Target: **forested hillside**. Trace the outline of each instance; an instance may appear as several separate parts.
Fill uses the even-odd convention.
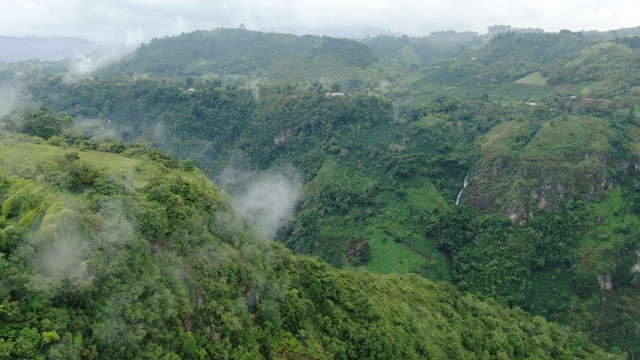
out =
[[[296,36],[287,34],[265,33],[241,29],[217,29],[209,31],[199,31],[178,36],[155,39],[139,48],[120,62],[104,69],[98,74],[118,74],[122,73],[157,76],[193,76],[216,77],[222,75],[229,78],[242,79],[261,79],[271,82],[297,82],[318,81],[321,77],[335,80],[351,77],[361,81],[371,75],[365,70],[377,61],[370,48],[355,41],[327,37],[305,36]]]
[[[509,310],[493,302],[483,303],[470,296],[462,296],[447,284],[437,285],[416,275],[376,275],[339,271],[318,260],[295,256],[281,246],[260,236],[234,210],[227,197],[189,162],[179,162],[144,145],[125,146],[107,141],[94,144],[97,150],[90,150],[81,139],[57,135],[41,137],[2,133],[0,179],[0,283],[0,356],[4,358],[252,358],[402,358],[406,359],[437,358],[553,357],[570,356],[604,358],[608,356],[581,336],[519,310]],[[41,112],[27,116],[21,129],[47,118],[62,129],[70,126],[68,119],[57,119]]]
[[[39,106],[16,111],[3,118],[4,129],[36,135],[54,144],[112,152],[147,152],[153,145],[179,159],[173,166],[192,169],[194,163],[226,189],[239,204],[246,199],[251,180],[266,172],[301,182],[300,201],[295,204],[293,219],[285,218],[270,235],[297,254],[316,256],[323,260],[294,260],[316,264],[323,272],[390,296],[408,284],[427,282],[419,277],[394,275],[408,273],[441,283],[433,288],[477,297],[564,324],[605,349],[632,357],[640,351],[639,338],[640,217],[637,176],[640,162],[638,106],[640,79],[638,38],[591,32],[530,33],[500,32],[489,39],[470,33],[442,32],[423,38],[381,36],[357,42],[320,37],[267,34],[238,29],[219,29],[154,40],[114,65],[81,80],[60,74],[28,75],[28,93]],[[314,359],[339,350],[313,333],[304,346]],[[154,230],[148,240],[167,237],[173,222],[156,213],[165,230]],[[344,273],[321,265],[323,261],[354,274]],[[506,351],[508,357],[539,356]],[[300,342],[299,328],[287,330]],[[288,252],[271,244],[280,257]],[[309,305],[321,301],[308,296]]]

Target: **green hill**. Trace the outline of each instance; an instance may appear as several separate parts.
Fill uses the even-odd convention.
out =
[[[327,37],[305,36],[261,32],[237,29],[217,29],[209,31],[198,31],[178,36],[155,39],[139,48],[124,59],[100,72],[102,74],[137,74],[155,76],[164,75],[188,77],[204,76],[213,78],[218,77],[248,79],[262,79],[266,81],[286,83],[333,81],[348,78],[366,79],[369,75],[365,70],[377,60],[368,47],[355,41]]]
[[[0,355],[4,358],[279,358],[284,359],[301,358],[474,358],[519,357],[556,358],[562,356],[589,358],[614,358],[587,342],[583,336],[525,313],[460,295],[447,284],[437,285],[420,277],[341,272],[316,259],[295,256],[281,246],[261,237],[235,212],[227,197],[197,169],[169,158],[148,147],[136,145],[118,150],[119,154],[100,152],[62,144],[59,138],[51,138],[48,144],[39,138],[2,133],[0,164]]]
[[[400,37],[384,35],[363,39],[362,42],[371,48],[374,55],[381,60],[390,62],[394,65],[402,65],[412,67],[421,67],[432,62],[454,55],[462,49],[470,46],[479,44],[481,40],[477,33],[470,32],[441,31],[432,33],[428,36],[418,37],[412,37],[404,36]]]
[[[614,40],[594,34],[563,31],[557,34],[549,33],[520,34],[513,32],[497,34],[486,44],[468,46],[455,57],[430,65],[407,78],[408,89],[418,94],[432,94],[445,91],[473,97],[490,96],[494,100],[505,102],[530,99],[538,100],[555,93],[559,93],[588,98],[612,99],[616,98],[628,100],[637,99],[640,81],[637,77],[639,52],[636,37],[620,37]]]

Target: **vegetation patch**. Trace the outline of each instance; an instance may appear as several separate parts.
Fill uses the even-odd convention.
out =
[[[533,73],[528,75],[515,81],[516,84],[525,85],[538,86],[543,87],[547,86],[547,79],[543,76],[541,72],[535,72]]]

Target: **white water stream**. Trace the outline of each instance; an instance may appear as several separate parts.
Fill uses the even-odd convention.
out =
[[[469,173],[467,172],[464,179],[463,183],[463,187],[459,193],[456,199],[455,205],[458,206],[460,203],[462,196],[463,193],[468,184],[469,177]]]

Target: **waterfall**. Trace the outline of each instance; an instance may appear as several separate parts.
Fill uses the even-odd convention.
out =
[[[469,177],[469,173],[467,172],[464,179],[463,183],[463,187],[459,193],[456,199],[455,205],[458,206],[460,203],[462,196],[463,193],[468,184]]]

